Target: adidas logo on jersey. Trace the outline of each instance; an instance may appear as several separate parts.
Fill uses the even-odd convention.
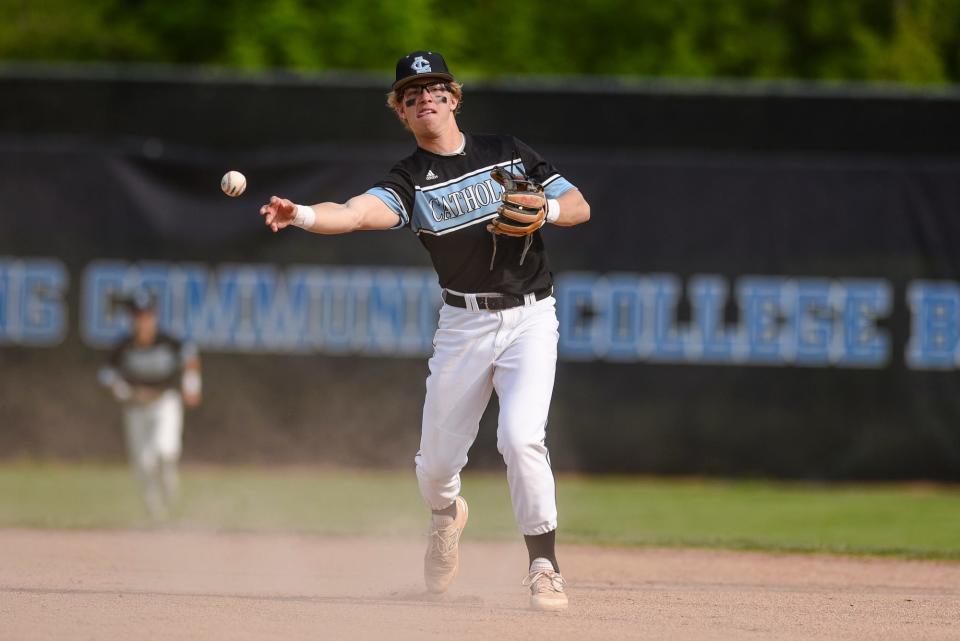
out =
[[[434,180],[438,178],[438,177],[430,168],[427,173],[425,178],[427,179],[425,180]]]

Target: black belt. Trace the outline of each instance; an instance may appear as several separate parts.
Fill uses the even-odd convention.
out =
[[[497,311],[526,305],[526,297],[512,294],[485,294],[487,295],[476,295],[477,307],[482,310]],[[441,292],[443,301],[449,305],[465,309],[469,308],[464,296],[454,294],[445,289]],[[533,293],[536,301],[542,300],[553,294],[553,287],[551,286]]]

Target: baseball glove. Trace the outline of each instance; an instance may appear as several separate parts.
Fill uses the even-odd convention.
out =
[[[499,167],[491,170],[491,176],[505,188],[501,198],[502,203],[498,209],[498,216],[487,225],[487,230],[493,233],[515,237],[522,237],[530,235],[545,224],[547,203],[543,187],[536,182],[521,176],[517,176]]]

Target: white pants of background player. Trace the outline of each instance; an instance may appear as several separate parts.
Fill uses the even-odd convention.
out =
[[[432,509],[447,508],[461,492],[460,472],[468,461],[468,451],[478,434],[479,422],[494,389],[497,393],[500,407],[497,434],[497,446],[505,461],[515,519],[523,535],[539,535],[557,528],[557,514],[554,479],[545,442],[545,429],[554,380],[557,354],[558,328],[554,298],[549,297],[529,305],[501,311],[472,311],[443,304],[427,378],[420,448],[415,460],[420,491]]]
[[[176,498],[179,484],[177,466],[182,450],[183,407],[180,394],[173,390],[167,390],[155,400],[140,404],[127,404],[124,409],[124,426],[129,459],[134,472],[140,482],[146,505],[151,514],[156,517],[164,517]]]

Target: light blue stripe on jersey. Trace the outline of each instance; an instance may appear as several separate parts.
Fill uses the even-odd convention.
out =
[[[414,231],[440,235],[493,217],[500,204],[503,187],[490,176],[489,170],[472,173],[436,187],[417,189],[415,193]]]
[[[381,187],[375,187],[366,191],[365,194],[373,195],[381,200],[392,211],[397,214],[399,218],[399,223],[391,228],[396,229],[406,226],[409,221],[409,215],[402,201],[396,192],[392,189]]]
[[[574,185],[558,174],[554,174],[543,182],[545,198],[553,199],[557,198],[571,189],[575,189]]]
[[[487,168],[469,173],[457,179],[425,188],[415,187],[412,221],[413,232],[440,235],[490,219],[496,214],[504,188],[490,177]],[[398,227],[406,225],[409,218],[402,202],[394,191],[388,188],[375,187],[365,192],[379,198],[402,219]],[[556,198],[575,187],[559,174],[553,174],[544,183],[546,198]],[[497,164],[508,167],[512,172],[523,174],[523,163],[515,160]]]

